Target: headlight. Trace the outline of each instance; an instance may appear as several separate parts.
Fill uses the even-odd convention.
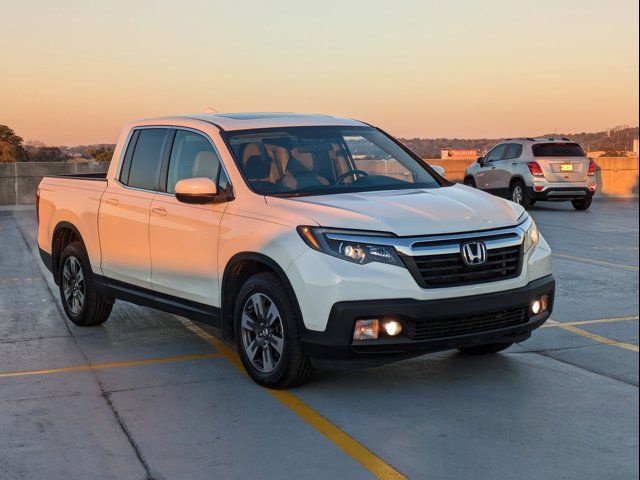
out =
[[[525,253],[533,247],[539,244],[539,232],[533,218],[530,217],[530,224],[525,231],[524,250]]]
[[[395,249],[390,246],[373,243],[358,240],[358,236],[362,237],[381,236],[380,234],[365,232],[355,232],[317,227],[301,226],[296,229],[306,244],[315,250],[355,263],[362,264],[373,262],[378,262],[400,266],[404,266]],[[353,236],[354,240],[348,240],[344,238],[332,238],[332,235],[342,237]]]

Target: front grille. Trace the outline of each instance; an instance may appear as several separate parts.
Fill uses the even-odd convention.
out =
[[[411,321],[406,326],[406,334],[409,339],[416,340],[428,340],[459,336],[469,334],[478,333],[525,324],[528,320],[528,306],[523,306],[515,308],[495,311],[488,313],[466,315],[437,320]]]
[[[404,257],[409,269],[422,287],[451,287],[506,279],[519,276],[521,267],[522,247],[519,245],[487,250],[487,260],[484,264],[475,266],[468,266],[464,263],[460,253],[408,257]]]

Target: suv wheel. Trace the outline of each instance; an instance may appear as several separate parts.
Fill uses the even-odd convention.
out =
[[[465,178],[463,184],[475,188],[477,188],[477,186],[474,178],[470,177],[466,177],[468,178]]]
[[[520,205],[526,209],[530,209],[534,203],[529,196],[525,184],[519,180],[514,182],[511,186],[510,192],[511,200],[516,203]]]
[[[265,387],[281,389],[296,386],[306,382],[312,374],[312,367],[310,359],[303,349],[299,336],[297,313],[292,300],[281,280],[273,273],[261,273],[250,277],[240,290],[236,302],[234,312],[235,338],[241,360],[250,377],[257,383]]]
[[[83,246],[81,242],[73,242],[64,249],[61,256],[58,281],[61,301],[67,317],[77,326],[95,326],[104,323],[108,318],[112,310],[113,300],[105,297],[94,288],[92,270]]]
[[[512,343],[492,343],[494,344],[489,344],[470,347],[464,347],[459,349],[460,352],[467,354],[473,354],[477,355],[482,354],[490,354],[499,352],[504,350],[508,348],[514,344]]]
[[[591,205],[593,197],[590,196],[583,199],[580,199],[572,200],[572,204],[575,209],[580,211],[584,211],[588,209]]]

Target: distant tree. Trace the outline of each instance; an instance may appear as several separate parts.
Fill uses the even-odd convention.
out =
[[[111,159],[114,152],[114,148],[106,148],[101,146],[101,147],[89,149],[88,154],[98,162],[109,162]]]
[[[601,155],[601,157],[623,157],[627,156],[625,151],[620,151],[607,149],[604,154]]]
[[[57,147],[50,147],[42,146],[37,148],[34,152],[30,154],[30,160],[40,162],[56,162],[65,161],[68,157]]]
[[[9,127],[5,125],[0,125],[0,162],[9,163],[24,161],[27,156],[26,152],[23,146],[23,139],[19,136]]]

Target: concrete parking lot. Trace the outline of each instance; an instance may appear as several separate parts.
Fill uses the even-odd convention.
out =
[[[118,301],[107,324],[82,330],[66,321],[58,301],[57,288],[37,256],[35,215],[33,209],[0,211],[0,479],[125,479],[368,478],[579,479],[590,478],[629,479],[638,477],[638,233],[638,201],[595,203],[589,212],[575,212],[569,204],[538,205],[532,213],[554,251],[554,272],[558,286],[554,318],[525,342],[495,356],[475,357],[449,352],[421,357],[372,370],[318,372],[310,384],[288,392],[271,392],[257,386],[242,373],[233,349],[217,339],[215,330],[174,316]]]

